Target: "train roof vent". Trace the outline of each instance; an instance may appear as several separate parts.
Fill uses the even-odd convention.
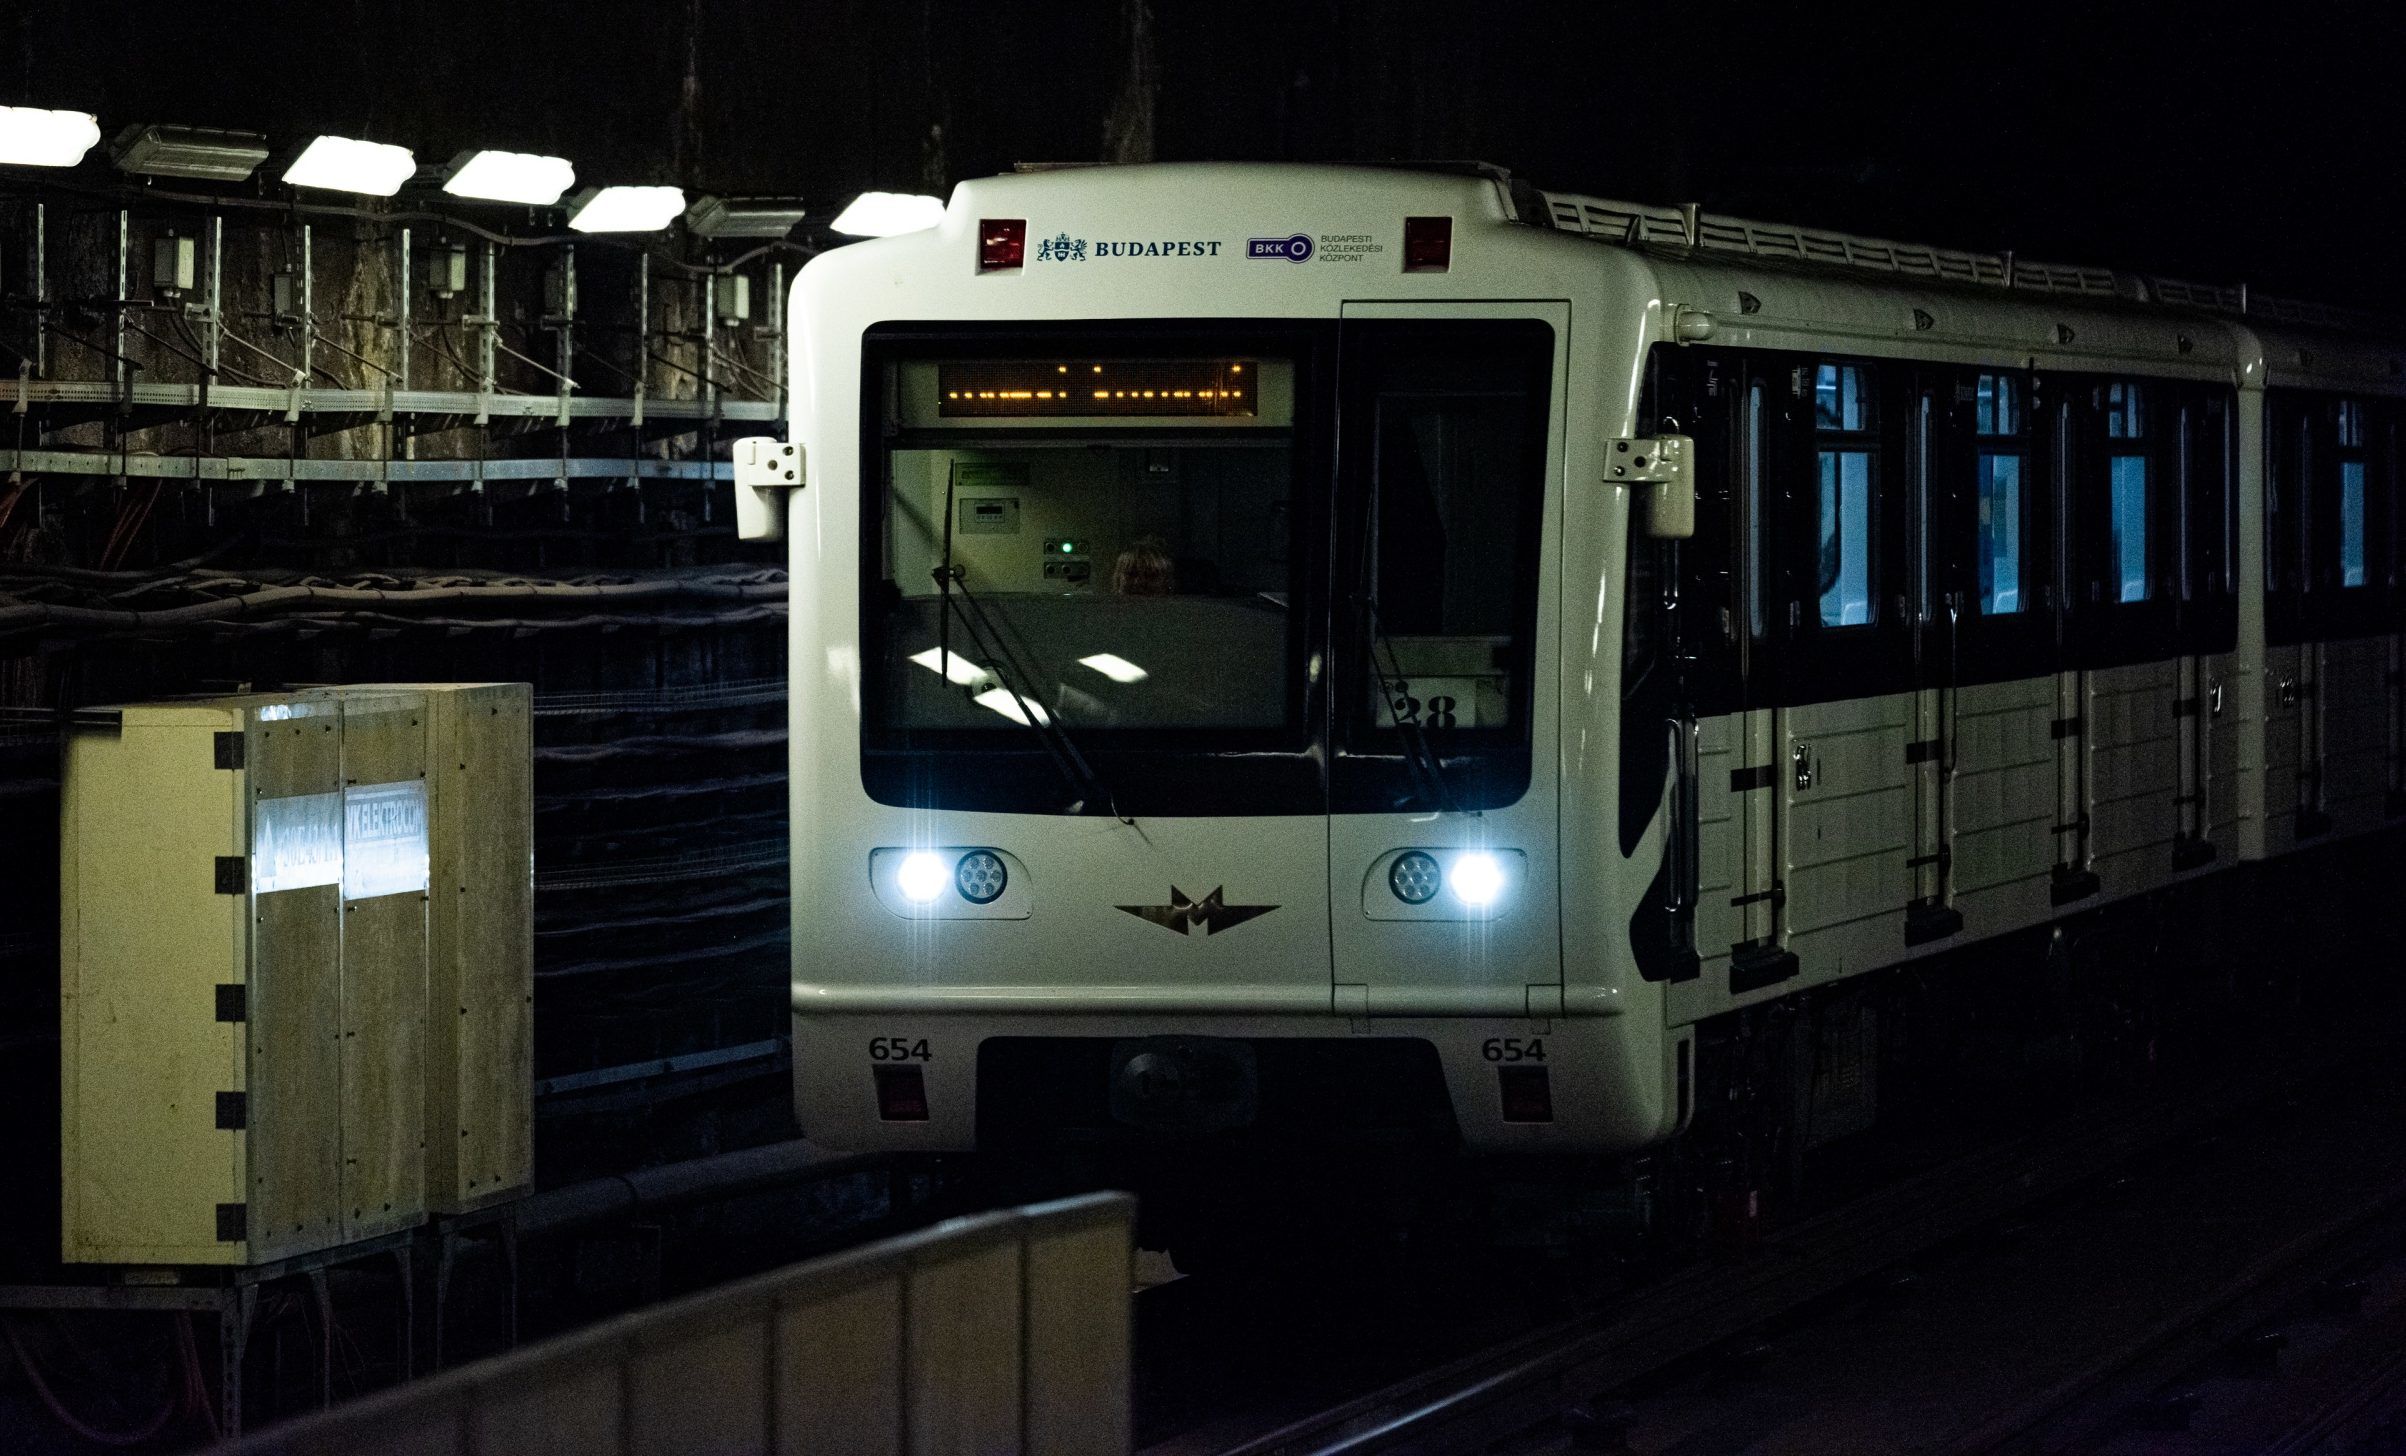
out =
[[[2017,258],[2012,265],[2009,281],[2012,287],[2028,291],[2101,297],[2130,296],[2129,291],[2118,286],[2116,275],[2109,269],[2077,264],[2057,264]]]
[[[2285,299],[2250,293],[2244,296],[2242,311],[2248,315],[2264,317],[2280,322],[2341,330],[2375,330],[2395,325],[2375,312],[2301,300]]]
[[[1668,208],[1562,193],[1544,193],[1553,226],[1619,245],[1687,247],[1813,267],[1872,272],[1958,284],[2026,287],[2044,291],[2112,295],[2121,291],[2109,270],[2040,264],[2017,268],[2002,256],[1708,213],[1696,208]],[[2035,269],[2026,281],[2020,274]]]
[[[1760,257],[1785,258],[1827,266],[1883,272],[1915,278],[1969,284],[2002,284],[2006,275],[2001,257],[1872,237],[1727,217],[1703,216],[1698,229],[1703,246]]]
[[[2252,294],[2244,287],[2120,273],[2104,267],[2036,261],[2003,254],[1972,252],[1707,213],[1695,206],[1663,207],[1568,193],[1540,191],[1545,219],[1555,228],[1620,246],[1684,248],[1819,269],[1865,272],[2054,295],[2105,298],[2267,318],[2279,322],[2350,331],[2378,331],[2397,325],[2377,312]]]
[[[1543,192],[1549,215],[1557,229],[1579,233],[1601,241],[1631,246],[1654,244],[1681,246],[1688,244],[1687,218],[1680,209],[1655,207],[1571,194]]]
[[[2152,276],[2148,281],[2153,298],[2163,303],[2209,311],[2233,313],[2243,312],[2245,307],[2245,291],[2236,285],[2222,285]]]

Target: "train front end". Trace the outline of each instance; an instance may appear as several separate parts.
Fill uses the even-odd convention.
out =
[[[1602,1152],[1645,1144],[1677,1123],[1680,1081],[1654,986],[1631,963],[1629,921],[1660,866],[1659,822],[1623,843],[1618,713],[1627,492],[1606,483],[1608,442],[1632,433],[1639,364],[1662,313],[1629,255],[1514,223],[1509,189],[1490,175],[1233,165],[1059,170],[963,184],[935,229],[834,250],[805,267],[793,292],[795,466],[755,503],[790,540],[794,1059],[799,1122],[814,1141],[848,1150],[1126,1153],[1199,1167],[1217,1150],[1318,1162],[1341,1150]],[[1649,811],[1662,792],[1660,757],[1637,789]]]

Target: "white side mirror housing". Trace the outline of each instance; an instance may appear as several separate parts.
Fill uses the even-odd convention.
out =
[[[738,534],[744,540],[784,540],[789,493],[806,487],[805,453],[798,443],[757,436],[740,438],[733,443],[732,450]]]
[[[1680,435],[1610,441],[1606,471],[1607,483],[1630,485],[1637,523],[1648,537],[1659,539],[1687,539],[1695,533],[1695,491],[1692,438]]]

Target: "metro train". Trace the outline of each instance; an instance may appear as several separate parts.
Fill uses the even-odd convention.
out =
[[[1731,1018],[2405,819],[2397,487],[2406,339],[2342,312],[2172,281],[1546,192],[1490,168],[1201,164],[1035,170],[959,185],[937,227],[818,255],[791,290],[792,437],[738,445],[741,529],[790,543],[794,1095],[808,1137],[847,1150],[1121,1153],[1193,1183],[1248,1148],[1330,1166],[1364,1150],[1614,1158],[1673,1143],[1729,1072]]]

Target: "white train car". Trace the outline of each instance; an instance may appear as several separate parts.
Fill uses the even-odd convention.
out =
[[[1693,1115],[1698,1029],[1723,1015],[2400,819],[2398,341],[2187,286],[1539,192],[1488,170],[1187,165],[1050,170],[962,184],[937,228],[820,255],[793,288],[793,439],[741,447],[744,528],[790,540],[795,1071],[801,1125],[830,1147],[908,1151],[1245,1145],[1614,1154],[1670,1139]]]

